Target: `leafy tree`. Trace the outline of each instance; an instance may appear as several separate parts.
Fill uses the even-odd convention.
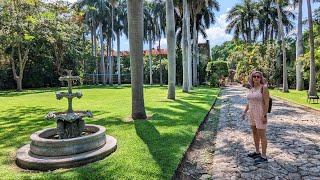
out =
[[[22,82],[24,74],[24,70],[27,62],[28,62],[30,49],[34,44],[34,40],[37,33],[36,31],[36,27],[39,22],[34,16],[38,13],[36,4],[40,4],[40,2],[36,0],[15,0],[11,1],[1,1],[2,8],[1,15],[2,26],[0,28],[0,32],[2,42],[2,46],[6,54],[10,54],[10,61],[12,68],[13,77],[16,82],[17,87],[17,91],[22,91]]]

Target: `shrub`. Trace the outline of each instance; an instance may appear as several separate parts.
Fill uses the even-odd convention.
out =
[[[226,61],[213,61],[209,62],[206,69],[207,75],[207,82],[210,86],[217,87],[223,85],[224,85],[225,78],[229,76],[229,70],[228,65]]]

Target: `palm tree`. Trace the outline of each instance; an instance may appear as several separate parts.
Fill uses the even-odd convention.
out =
[[[296,86],[296,90],[301,91],[303,90],[303,82],[301,68],[302,70],[302,62],[297,59],[303,54],[302,35],[302,0],[297,0],[294,2],[298,1],[298,17],[297,32],[296,49]]]
[[[155,28],[156,30],[155,39],[158,39],[158,48],[159,52],[158,56],[160,67],[160,86],[164,85],[163,84],[163,82],[162,75],[163,75],[162,70],[162,55],[160,51],[161,47],[161,39],[162,35],[165,35],[166,29],[165,31],[166,25],[166,16],[165,1],[161,0],[156,0],[154,1],[155,5],[154,7],[155,21]]]
[[[309,91],[309,95],[311,96],[315,96],[317,95],[316,86],[315,67],[314,50],[314,42],[313,27],[312,16],[312,12],[310,0],[307,0],[308,14],[309,33],[309,37],[310,53],[310,74]]]
[[[149,69],[150,81],[150,85],[152,85],[153,84],[152,71],[152,49],[153,42],[155,41],[156,28],[155,23],[156,25],[156,18],[154,12],[155,6],[154,2],[151,2],[145,1],[144,16],[144,38],[149,44],[149,64],[150,68]]]
[[[96,44],[97,39],[97,35],[96,30],[97,32],[97,27],[99,24],[99,33],[101,48],[101,60],[102,68],[104,73],[103,74],[105,75],[104,58],[103,32],[103,23],[106,13],[106,5],[104,0],[97,0],[93,1],[87,0],[81,0],[76,2],[74,6],[85,11],[86,23],[90,28],[91,32],[92,48],[92,56],[94,60],[96,65],[96,69],[94,73],[96,77],[95,79],[95,83],[99,85],[99,80],[98,76],[99,72],[97,54],[97,42]],[[105,80],[105,76],[104,75],[103,78]],[[104,85],[105,81],[103,80]]]
[[[175,32],[175,28],[174,13],[174,9],[173,0],[166,0],[166,25],[167,39],[168,59],[169,64],[168,67],[168,99],[175,99],[175,76],[176,68],[175,63],[176,65],[175,58]]]
[[[121,83],[121,75],[120,54],[120,36],[121,36],[123,32],[128,39],[128,32],[127,28],[128,24],[127,19],[127,4],[125,0],[120,0],[118,5],[115,10],[115,25],[114,30],[116,34],[117,38],[117,67],[118,85],[122,84]]]
[[[280,8],[280,7],[282,4],[282,0],[277,0],[277,9],[279,22],[278,20],[279,28],[279,29],[281,40],[281,44],[283,59],[283,92],[288,92],[288,85],[287,74],[286,57],[285,42],[283,26],[282,18],[282,14]]]
[[[146,114],[144,105],[143,84],[143,26],[143,0],[128,0],[127,3],[128,15],[127,13],[128,23],[129,36],[130,54],[130,64],[131,74],[132,96],[132,119],[136,120],[137,119],[146,119]]]
[[[189,46],[188,41],[187,30],[187,26],[188,6],[187,0],[183,0],[183,11],[182,36],[182,45],[183,63],[183,87],[182,92],[189,92],[189,72],[188,47]]]
[[[189,84],[188,88],[190,91],[193,87],[192,82],[192,59],[191,42],[191,38],[190,21],[190,9],[191,7],[189,2],[187,0],[187,6],[186,17],[184,13],[184,15],[186,18],[186,22],[187,38],[188,44],[187,48],[188,62],[188,82],[189,80],[188,86]]]
[[[202,0],[200,1],[192,1],[191,6],[192,10],[193,32],[193,79],[193,85],[197,86],[198,85],[197,72],[197,68],[199,56],[198,51],[198,31],[202,32],[202,34],[205,38],[207,36],[205,32],[205,30],[209,28],[211,24],[215,24],[215,16],[213,10],[219,11],[220,10],[219,3],[215,0]]]
[[[109,85],[112,86],[113,84],[113,65],[114,59],[112,51],[113,47],[113,39],[114,23],[114,9],[118,2],[116,1],[118,0],[109,0],[109,1],[111,8],[111,35],[110,40],[111,38],[110,46],[111,54],[109,68]]]
[[[243,0],[242,3],[243,4],[239,4],[235,5],[228,13],[226,21],[230,23],[227,25],[226,32],[230,34],[233,30],[234,36],[235,38],[239,38],[239,35],[242,35],[243,39],[248,43],[251,44],[253,38],[253,30],[256,29],[254,21],[257,16],[256,7],[257,4],[254,1],[250,0]]]

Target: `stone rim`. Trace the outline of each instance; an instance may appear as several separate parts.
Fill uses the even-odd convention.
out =
[[[65,146],[66,143],[70,144],[69,145],[82,143],[85,142],[94,140],[100,138],[105,135],[106,131],[106,128],[102,126],[90,124],[86,124],[85,126],[86,130],[88,128],[94,128],[98,130],[94,133],[90,135],[67,139],[47,139],[40,136],[49,131],[53,131],[52,132],[56,130],[56,128],[49,128],[38,131],[34,133],[30,136],[31,141],[36,145],[41,146],[48,146],[48,147],[52,146],[56,147],[60,145],[61,146]]]
[[[77,154],[90,151],[101,147],[105,145],[106,141],[105,127],[96,125],[87,124],[85,127],[86,130],[94,133],[89,135],[75,138],[65,139],[49,139],[45,138],[53,135],[57,132],[57,128],[50,128],[35,132],[30,137],[32,141],[30,145],[30,152],[35,155],[51,157],[60,156],[65,156]]]
[[[24,169],[44,171],[53,170],[61,168],[72,168],[80,166],[97,161],[103,159],[112,153],[117,149],[117,141],[114,137],[107,135],[106,137],[106,141],[105,145],[97,149],[82,153],[73,155],[65,156],[51,157],[41,156],[35,155],[30,152],[30,145],[28,144],[19,149],[16,154],[16,164],[20,167]]]

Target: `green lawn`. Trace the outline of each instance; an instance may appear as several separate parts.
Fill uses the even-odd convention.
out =
[[[308,104],[307,99],[307,91],[298,91],[291,89],[290,88],[289,93],[284,93],[278,90],[270,90],[270,94],[275,97],[281,98],[294,103],[302,105],[313,108],[319,110],[320,110],[320,104],[317,104],[316,105],[316,100],[314,101],[315,103],[312,103],[312,99],[310,104],[309,102]],[[320,103],[320,101],[318,102]]]
[[[30,142],[29,137],[35,131],[55,126],[55,121],[43,119],[49,111],[61,111],[67,109],[67,99],[55,100],[55,91],[60,90],[66,91],[66,89],[52,89],[30,90],[20,93],[16,92],[0,91],[0,105],[1,109],[0,118],[0,179],[170,179],[197,131],[199,125],[207,113],[220,90],[203,86],[195,88],[188,94],[181,92],[181,88],[177,86],[175,101],[166,99],[167,95],[167,87],[153,86],[146,86],[144,90],[146,111],[148,116],[153,116],[150,121],[133,121],[129,119],[131,112],[131,90],[129,86],[121,86],[107,87],[98,86],[94,87],[75,87],[73,92],[80,91],[84,94],[81,99],[74,99],[73,110],[92,110],[94,118],[85,119],[87,124],[97,124],[106,127],[108,135],[114,136],[118,141],[118,150],[105,159],[82,167],[71,169],[63,169],[46,172],[35,172],[23,171],[15,166],[14,157],[17,149]]]

